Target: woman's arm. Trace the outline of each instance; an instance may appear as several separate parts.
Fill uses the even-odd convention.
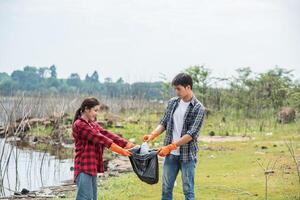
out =
[[[79,120],[75,122],[73,126],[73,132],[74,130],[77,134],[77,137],[79,137],[83,139],[85,139],[95,144],[98,144],[103,145],[108,148],[110,148],[111,145],[114,141],[111,139],[100,133],[99,132],[97,128],[94,128],[85,122],[80,120]]]
[[[101,134],[110,139],[115,143],[121,147],[123,148],[126,147],[126,146],[128,142],[128,141],[121,137],[116,134],[112,133],[113,132],[108,131],[100,126],[99,124],[95,123],[99,130]]]

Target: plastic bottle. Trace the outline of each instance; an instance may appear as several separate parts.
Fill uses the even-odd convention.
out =
[[[143,142],[140,149],[140,154],[148,154],[149,152],[149,146],[147,142]]]

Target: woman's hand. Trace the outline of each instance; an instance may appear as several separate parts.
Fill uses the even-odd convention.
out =
[[[109,149],[114,152],[121,155],[126,156],[131,156],[132,154],[131,152],[126,149],[123,148],[114,143],[112,143]]]
[[[124,148],[125,149],[130,149],[136,146],[136,145],[130,142],[128,142]]]

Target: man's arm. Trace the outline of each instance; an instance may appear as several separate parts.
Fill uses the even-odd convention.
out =
[[[179,146],[183,145],[191,141],[192,139],[193,138],[189,135],[187,134],[183,136],[179,139],[179,140],[166,146],[163,146],[163,147],[159,149],[159,153],[158,154],[163,157],[168,155],[172,150],[176,150]]]
[[[180,139],[173,143],[177,146],[178,147],[185,144],[189,143],[192,139],[193,138],[189,135],[187,134],[183,136],[180,138]]]
[[[162,125],[160,123],[154,131],[158,133],[159,135],[165,131],[165,127]]]
[[[155,130],[150,134],[148,135],[144,135],[143,140],[144,142],[148,142],[152,141],[158,136],[165,130],[165,127],[161,124],[159,124]]]
[[[198,113],[197,111],[197,116],[195,118],[191,128],[187,131],[187,134],[186,134],[177,141],[173,143],[178,147],[185,144],[189,143],[193,138],[194,137],[195,139],[198,135],[198,133],[203,123],[203,119],[204,119],[205,112],[204,108],[199,108]]]
[[[163,116],[160,121],[159,125],[157,127],[152,133],[148,135],[144,135],[143,140],[143,141],[148,142],[152,141],[153,140],[159,135],[166,130],[167,124],[168,121],[170,116],[171,110],[172,101],[170,100],[169,99],[167,107]]]
[[[205,113],[205,109],[204,107],[200,107],[199,109],[198,107],[198,110],[193,122],[192,125],[188,131],[187,129],[187,135],[190,135],[193,139],[197,139],[197,138],[199,134],[199,132],[203,124],[204,120]]]
[[[192,124],[191,128],[188,130],[187,130],[186,134],[179,139],[179,140],[161,148],[159,151],[159,155],[164,157],[165,156],[169,154],[172,150],[176,150],[179,146],[186,144],[192,140],[195,139],[197,139],[199,131],[203,123],[205,112],[204,108],[200,107],[198,111],[193,123]]]

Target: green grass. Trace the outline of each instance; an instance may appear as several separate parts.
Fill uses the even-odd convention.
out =
[[[38,126],[33,126],[35,127],[31,128],[30,133],[32,135],[40,137],[47,136],[51,136],[51,135],[53,128],[49,126],[50,127],[45,127],[44,125],[40,125]]]
[[[266,117],[258,119],[256,118],[246,118],[241,115],[239,115],[228,112],[229,113],[215,113],[214,115],[210,115],[205,121],[204,126],[201,131],[201,135],[209,135],[209,133],[213,131],[217,135],[229,135],[234,136],[238,135],[243,136],[252,136],[262,138],[266,137],[269,138],[265,133],[272,133],[272,138],[276,140],[277,134],[280,137],[289,136],[290,133],[300,133],[300,119],[296,119],[296,122],[288,124],[279,124],[276,120],[276,116]],[[140,144],[142,142],[142,138],[144,134],[148,134],[155,129],[159,122],[162,115],[161,113],[158,113],[146,111],[141,111],[137,112],[130,112],[122,113],[118,116],[123,120],[122,124],[125,128],[120,128],[110,127],[106,129],[113,132],[122,134],[124,138],[131,139],[129,138],[134,138],[136,142]],[[37,136],[50,136],[52,132],[52,127],[38,126],[31,129],[30,134]],[[137,124],[127,122],[128,118],[140,119],[140,122]],[[104,113],[100,113],[97,120],[104,120]],[[66,138],[72,138],[71,132],[66,130]],[[164,137],[158,137],[156,141],[161,142]]]
[[[298,182],[295,166],[290,156],[284,143],[284,139],[294,138],[294,142],[298,145],[297,154],[300,155],[300,135],[296,125],[297,124],[281,125],[278,130],[274,128],[272,136],[267,136],[262,133],[252,134],[257,138],[254,140],[243,142],[211,143],[207,144],[201,142],[199,147],[208,146],[210,150],[200,150],[197,163],[195,185],[196,199],[210,200],[211,199],[219,200],[238,199],[264,199],[264,183],[265,185],[264,173],[256,161],[258,159],[265,164],[269,161],[274,161],[278,159],[275,169],[275,173],[269,177],[269,181],[268,194],[270,199],[274,200],[291,199],[295,200],[300,198],[300,186]],[[161,181],[155,185],[148,185],[140,181],[134,173],[123,174],[119,177],[113,177],[101,182],[98,193],[98,198],[107,200],[136,199],[146,199],[153,200],[160,199],[161,193]],[[183,194],[180,173],[177,179],[177,184],[174,189],[174,200],[183,199]],[[130,133],[131,127],[128,130],[123,132],[126,137]],[[137,125],[139,131],[136,132],[138,136],[143,133]],[[75,193],[71,193],[69,198],[74,198]],[[162,168],[160,168],[160,179],[162,174]],[[264,145],[268,149],[261,149]],[[283,171],[288,169],[289,173]]]
[[[231,135],[250,136],[255,137],[255,140],[240,142],[212,143],[199,143],[200,148],[206,146],[210,148],[206,150],[200,149],[198,156],[198,161],[196,171],[195,185],[196,199],[203,200],[259,199],[264,199],[265,182],[264,173],[256,160],[258,159],[265,164],[269,161],[274,161],[278,159],[274,174],[270,176],[268,191],[269,199],[276,200],[295,200],[300,198],[300,185],[298,181],[295,166],[283,141],[292,137],[297,147],[296,155],[300,155],[300,124],[298,118],[295,123],[285,124],[277,124],[275,117],[259,119],[251,118],[245,118],[235,115],[226,115],[221,113],[217,113],[207,118],[200,135],[208,135],[212,130],[217,135]],[[117,177],[112,177],[107,180],[99,180],[98,195],[98,199],[112,200],[135,199],[139,200],[143,199],[156,200],[161,198],[161,179],[158,184],[150,185],[141,182],[134,173],[128,173]],[[115,133],[120,133],[127,139],[134,138],[137,144],[141,144],[143,135],[152,131],[158,124],[161,114],[146,112],[132,113],[124,113],[120,115],[123,121],[124,128],[106,128]],[[174,199],[179,200],[183,199],[183,195],[180,172],[174,190]],[[34,134],[49,134],[49,129],[34,129]],[[131,116],[141,121],[137,124],[133,124],[125,121]],[[157,142],[161,145],[164,135],[161,135],[152,143]],[[75,192],[68,194],[68,199],[74,199]],[[162,166],[160,166],[160,179],[162,175]],[[264,145],[268,149],[261,149]],[[100,121],[103,116],[99,115]],[[222,120],[225,115],[225,122]],[[290,173],[284,173],[285,170]]]
[[[274,161],[278,159],[275,169],[275,174],[269,177],[269,199],[275,200],[290,199],[295,199],[299,192],[300,185],[297,181],[297,177],[295,168],[284,144],[279,142],[261,140],[261,141],[237,142],[208,144],[211,150],[200,150],[196,171],[195,190],[197,199],[222,199],[226,200],[231,199],[264,199],[264,177],[263,172],[255,160],[259,159],[266,162],[270,160]],[[101,180],[98,189],[98,198],[107,200],[138,199],[144,199],[155,200],[160,198],[161,192],[161,181],[155,185],[148,185],[142,182],[132,173],[124,174],[119,177],[113,177],[105,181]],[[182,187],[180,173],[177,179],[177,184],[174,189],[174,199],[183,199]],[[289,174],[283,173],[283,169],[286,165],[291,167]],[[300,142],[299,135],[295,140],[298,145]],[[262,150],[260,146],[266,146],[269,148]],[[74,198],[74,192],[68,196]],[[160,178],[162,174],[162,170],[160,167]],[[255,152],[261,152],[264,154],[258,154]],[[200,146],[208,145],[201,143]],[[299,148],[297,153],[300,153]]]

